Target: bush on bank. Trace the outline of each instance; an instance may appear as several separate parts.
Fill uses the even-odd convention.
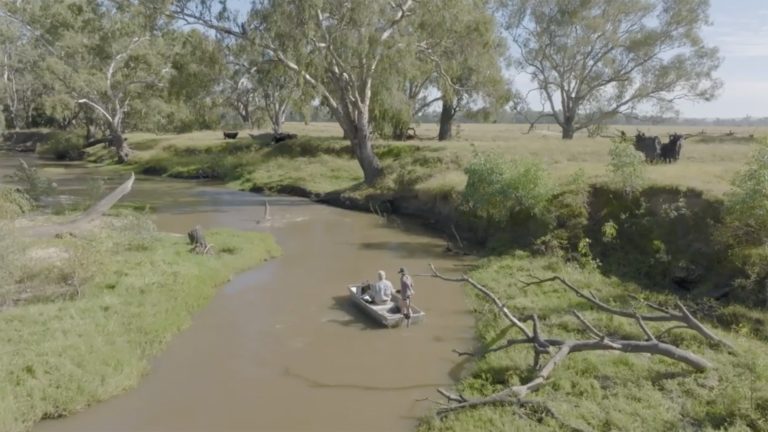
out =
[[[156,152],[137,162],[144,172],[182,177],[207,176],[240,184],[276,187],[291,185],[322,193],[347,188],[340,201],[369,201],[431,219],[441,219],[445,228],[453,224],[486,247],[487,252],[500,257],[487,259],[472,274],[506,299],[517,314],[538,313],[551,337],[583,335],[566,316],[568,308],[584,309],[584,303],[551,287],[522,289],[510,275],[532,272],[544,276],[560,272],[606,299],[631,308],[625,294],[635,292],[666,305],[679,298],[703,321],[736,342],[749,354],[736,358],[704,343],[694,335],[674,334],[672,342],[717,364],[717,372],[702,376],[689,373],[666,361],[631,355],[578,354],[553,376],[555,382],[540,395],[554,400],[559,414],[596,430],[768,430],[768,378],[764,373],[768,327],[764,313],[768,300],[764,288],[768,275],[768,217],[766,166],[768,142],[758,139],[748,164],[733,179],[731,192],[720,200],[691,189],[649,184],[645,164],[626,139],[614,141],[606,171],[609,181],[603,184],[591,184],[582,170],[562,182],[554,182],[545,166],[535,160],[482,153],[462,157],[454,153],[398,144],[376,148],[388,174],[374,187],[350,187],[361,180],[356,161],[332,142],[306,140],[269,149],[247,142],[192,150],[175,148]],[[487,395],[504,386],[516,384],[530,375],[530,350],[523,348],[501,352],[479,362],[459,387],[469,395]],[[511,423],[521,430],[557,430],[554,424],[521,419],[512,409],[496,407],[464,412],[446,421],[425,423],[425,430],[469,431],[508,428]],[[507,325],[497,314],[489,313],[484,302],[478,308],[478,336],[483,343],[507,337],[501,329]],[[637,330],[605,317],[589,316],[615,333],[638,338]]]
[[[14,229],[18,224],[47,222],[61,217],[29,215],[35,204],[17,190],[1,189],[0,195],[0,361],[0,430],[11,432],[28,430],[37,420],[67,415],[132,388],[148,370],[150,360],[162,351],[171,337],[189,324],[192,313],[206,304],[220,286],[232,276],[280,254],[280,249],[270,235],[221,229],[205,233],[218,252],[214,257],[191,254],[185,238],[158,232],[147,215],[123,208],[99,219],[93,230],[77,237],[38,240],[21,237]]]

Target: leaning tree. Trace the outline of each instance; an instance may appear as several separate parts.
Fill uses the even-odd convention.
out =
[[[129,109],[129,103],[142,93],[141,87],[163,87],[163,74],[170,70],[161,34],[163,30],[163,19],[130,0],[84,0],[73,2],[7,2],[2,5],[2,14],[22,25],[48,54],[38,66],[42,77],[54,86],[58,95],[69,98],[73,103],[89,106],[108,123],[110,137],[89,142],[86,146],[108,141],[116,148],[118,163],[125,163],[132,153],[123,137],[123,122]]]
[[[706,44],[702,37],[702,29],[710,24],[710,0],[593,0],[577,2],[565,0],[498,0],[499,12],[510,40],[519,52],[516,62],[517,68],[530,76],[535,87],[547,107],[548,113],[562,129],[562,139],[571,139],[577,131],[602,123],[618,115],[642,112],[644,108],[659,113],[675,112],[675,103],[680,100],[707,101],[715,100],[723,82],[714,76],[722,62],[718,48]]]
[[[372,149],[372,131],[370,125],[370,112],[373,83],[380,79],[379,64],[386,59],[417,51],[440,70],[440,61],[435,49],[443,42],[427,34],[404,30],[403,23],[412,17],[433,14],[463,0],[352,0],[341,2],[328,2],[320,0],[262,0],[253,3],[244,20],[228,8],[226,0],[170,0],[171,14],[185,22],[200,25],[248,42],[256,50],[266,51],[270,61],[274,61],[296,74],[304,85],[309,85],[316,91],[342,128],[363,171],[365,182],[371,184],[384,173],[382,165]],[[162,6],[161,0],[146,0]]]

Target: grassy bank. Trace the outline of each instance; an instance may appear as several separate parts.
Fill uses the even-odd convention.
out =
[[[205,305],[220,286],[232,276],[280,254],[280,250],[270,235],[219,229],[205,233],[217,252],[213,257],[190,253],[186,238],[157,232],[148,217],[128,210],[119,210],[100,219],[98,224],[86,234],[61,239],[31,240],[17,236],[14,226],[22,221],[2,223],[0,255],[0,399],[0,430],[11,432],[28,430],[37,420],[68,415],[134,387],[148,370],[150,360],[162,351],[172,336],[189,324],[192,313]],[[9,211],[6,201],[4,217],[18,217],[20,212]],[[42,223],[57,219],[48,217],[31,222]]]
[[[545,399],[570,424],[598,431],[697,430],[768,430],[764,420],[768,414],[768,378],[762,370],[768,338],[764,285],[768,277],[768,250],[759,240],[768,237],[768,221],[758,203],[768,202],[761,174],[768,169],[748,138],[718,135],[715,131],[686,140],[681,160],[677,164],[646,166],[637,160],[637,153],[607,139],[579,137],[567,143],[547,131],[526,136],[506,125],[467,125],[462,136],[452,142],[377,143],[374,149],[384,164],[388,175],[373,187],[359,186],[360,172],[346,142],[326,131],[301,130],[302,126],[288,125],[286,130],[304,135],[297,141],[268,148],[248,137],[225,142],[214,132],[168,137],[131,135],[132,145],[138,150],[132,167],[145,173],[185,178],[215,177],[246,189],[312,194],[329,193],[324,200],[343,207],[368,208],[368,202],[377,204],[382,211],[414,215],[441,224],[448,234],[454,224],[464,238],[483,244],[489,257],[472,274],[508,302],[515,314],[539,313],[545,334],[554,338],[590,338],[567,311],[575,308],[609,336],[642,341],[638,327],[628,320],[601,315],[561,287],[548,285],[523,289],[516,279],[530,272],[546,277],[559,272],[610,304],[631,309],[628,293],[637,293],[666,305],[679,298],[708,326],[736,343],[744,353],[735,357],[683,330],[666,336],[668,342],[699,355],[716,365],[712,371],[694,375],[684,366],[665,359],[632,354],[580,353],[571,355],[549,378],[553,381],[531,397]],[[466,396],[488,395],[501,388],[531,378],[531,348],[516,347],[481,360],[459,387]],[[424,424],[425,430],[566,430],[527,408],[524,418],[508,407],[491,407],[459,413],[443,421]],[[499,332],[508,324],[478,300],[478,335],[482,343],[507,338]],[[108,162],[109,154],[98,149],[91,158]],[[745,165],[753,170],[745,177],[738,174]],[[670,131],[645,130],[657,134]]]
[[[128,134],[129,142],[137,152],[137,164],[147,172],[179,177],[199,178],[209,176],[271,187],[288,184],[302,186],[318,193],[347,187],[361,180],[360,169],[350,153],[348,141],[341,139],[339,125],[324,123],[307,125],[289,122],[284,129],[300,136],[299,142],[267,149],[249,137],[247,131],[242,131],[237,140],[224,140],[220,132],[202,132],[180,135]],[[566,181],[577,169],[583,169],[591,182],[606,181],[606,164],[610,161],[607,152],[611,145],[607,138],[589,138],[579,135],[571,142],[563,142],[555,131],[542,126],[539,131],[526,135],[520,125],[464,124],[459,136],[448,143],[432,140],[395,143],[378,140],[375,150],[393,175],[408,166],[412,169],[399,177],[409,177],[416,189],[429,193],[462,187],[465,179],[462,167],[474,149],[493,152],[512,157],[525,156],[541,160],[557,180]],[[673,166],[652,166],[648,172],[651,183],[693,188],[718,196],[729,189],[728,181],[749,156],[749,134],[768,134],[768,130],[730,128],[739,135],[731,137],[723,135],[729,128],[711,128],[703,135],[686,140],[681,162]],[[701,127],[642,127],[645,132],[665,136],[668,132],[701,133]],[[434,125],[424,125],[418,128],[420,136],[430,138],[437,134]],[[111,154],[103,149],[98,149],[91,159],[107,161]],[[620,126],[628,132],[635,131],[635,126]]]
[[[736,356],[689,330],[676,330],[658,339],[700,356],[715,365],[711,370],[700,374],[687,366],[663,357],[610,351],[573,353],[557,366],[549,377],[549,382],[525,398],[546,403],[563,421],[554,421],[539,408],[520,409],[513,406],[488,406],[451,413],[440,420],[432,417],[421,426],[420,432],[541,431],[569,431],[574,430],[643,432],[670,431],[719,431],[740,432],[768,430],[768,344],[754,336],[747,325],[728,332],[713,325],[702,310],[691,307],[692,312],[717,334],[735,344],[740,353]],[[530,279],[529,274],[544,278],[557,274],[615,308],[650,314],[654,313],[629,296],[635,294],[648,301],[674,309],[675,296],[640,290],[638,286],[563,263],[562,260],[518,253],[509,256],[487,259],[469,275],[508,303],[510,311],[519,318],[535,312],[540,320],[542,337],[565,340],[589,340],[593,338],[568,310],[575,309],[599,331],[614,339],[643,341],[645,337],[634,320],[612,316],[600,311],[558,283],[525,287],[518,279]],[[487,356],[477,362],[455,390],[467,398],[488,396],[505,388],[528,383],[535,375],[531,345],[519,345]],[[477,318],[477,334],[484,347],[498,346],[508,339],[525,337],[474,291],[470,291]],[[656,336],[675,323],[646,323]],[[440,395],[434,395],[434,400],[445,401]],[[543,356],[542,364],[550,357]]]

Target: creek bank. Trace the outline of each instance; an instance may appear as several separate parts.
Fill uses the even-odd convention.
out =
[[[604,273],[630,280],[655,291],[661,290],[698,297],[721,297],[729,281],[744,274],[738,269],[721,265],[725,259],[714,243],[712,225],[720,220],[721,201],[706,196],[700,191],[670,186],[651,186],[643,190],[639,196],[631,199],[605,185],[591,184],[583,197],[575,196],[585,191],[563,191],[555,198],[551,206],[552,221],[525,215],[513,215],[508,223],[501,227],[488,225],[462,211],[456,196],[434,194],[426,196],[413,190],[385,192],[359,185],[328,192],[320,192],[309,187],[295,184],[248,184],[244,186],[234,182],[240,190],[263,194],[275,194],[299,197],[347,210],[409,217],[421,222],[423,226],[446,237],[454,249],[458,249],[456,233],[464,244],[472,244],[475,253],[500,255],[515,250],[537,251],[545,254],[565,252],[564,259],[575,261],[586,259],[600,260]],[[616,225],[617,233],[612,240],[605,240],[603,227],[609,222]],[[167,170],[150,166],[142,170],[143,174],[159,176],[168,175]],[[576,252],[581,238],[588,238],[591,244],[588,251]],[[184,179],[200,179],[183,172],[171,172],[170,177]],[[712,263],[719,266],[713,271]]]
[[[612,305],[626,309],[638,308],[631,295],[671,308],[679,296],[702,291],[719,278],[730,279],[729,263],[714,246],[712,228],[720,219],[720,203],[694,190],[671,187],[651,187],[632,199],[601,185],[591,185],[584,191],[565,191],[554,198],[549,209],[555,220],[513,214],[502,229],[477,223],[458,210],[458,201],[449,197],[425,196],[406,188],[388,193],[360,187],[315,194],[313,188],[280,179],[282,183],[260,184],[254,182],[244,188],[252,191],[288,194],[312,199],[345,209],[370,212],[370,204],[378,204],[382,211],[453,223],[476,235],[496,256],[484,260],[468,274],[510,305],[517,316],[533,312],[539,314],[546,337],[584,339],[586,335],[567,314],[574,308],[612,338],[643,340],[633,320],[605,319],[577,296],[562,294],[563,287],[543,286],[538,289],[524,286],[517,278],[529,274],[546,278],[556,273]],[[697,334],[682,332],[667,334],[663,340],[697,354],[718,366],[716,373],[697,374],[674,370],[667,361],[651,356],[625,354],[611,355],[601,352],[577,354],[560,364],[551,382],[532,396],[552,404],[558,415],[574,426],[595,430],[680,430],[694,424],[706,430],[761,430],[754,426],[768,416],[768,374],[759,366],[768,352],[765,323],[759,311],[738,307],[701,307],[688,309],[703,321],[721,323],[712,330],[733,341],[746,355],[737,358],[699,339]],[[458,385],[458,391],[469,398],[486,396],[530,378],[531,351],[511,348],[476,361],[473,372]],[[489,429],[552,430],[557,426],[534,409],[522,415],[507,406],[461,411],[440,422],[424,422],[423,431],[477,431]],[[518,335],[509,332],[509,324],[475,293],[469,296],[477,322],[477,335],[485,347]],[[748,407],[743,402],[745,394],[732,390],[749,388],[758,402]],[[658,336],[665,329],[652,323],[649,330]],[[616,230],[609,236],[604,228],[611,222]],[[739,334],[728,330],[738,324]],[[582,247],[583,238],[591,242]]]
[[[185,238],[159,232],[147,218],[123,209],[120,216],[103,216],[95,229],[74,237],[55,239],[30,239],[15,235],[13,226],[3,226],[0,281],[20,281],[18,285],[3,286],[1,303],[9,306],[0,313],[0,351],[6,356],[0,366],[0,431],[24,432],[39,420],[67,416],[133,388],[148,371],[150,361],[162,351],[173,336],[190,324],[192,313],[204,307],[223,284],[239,273],[280,255],[281,249],[269,234],[220,229],[204,233],[216,251],[215,255],[192,254]]]
[[[25,153],[33,153],[36,151],[38,144],[47,142],[49,136],[49,132],[39,131],[8,131],[10,132],[5,132],[0,135],[0,151],[18,152]]]

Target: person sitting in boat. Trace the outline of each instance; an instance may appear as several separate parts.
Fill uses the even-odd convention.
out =
[[[380,270],[377,274],[378,282],[371,285],[371,289],[362,296],[363,300],[368,303],[381,304],[385,304],[390,301],[394,290],[394,288],[390,281],[386,280],[385,272]]]

